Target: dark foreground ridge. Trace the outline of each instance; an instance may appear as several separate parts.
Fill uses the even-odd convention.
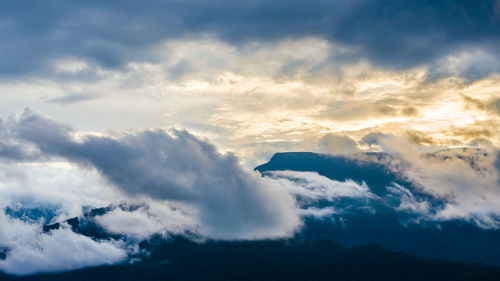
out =
[[[387,250],[377,246],[364,246],[349,248],[342,247],[330,241],[324,240],[309,242],[303,240],[236,242],[209,242],[200,244],[181,238],[166,239],[156,238],[143,243],[142,247],[151,251],[151,255],[136,263],[96,267],[60,273],[21,277],[16,278],[7,276],[0,277],[0,280],[33,281],[46,281],[70,280],[74,281],[127,280],[290,280],[382,280],[386,281],[395,280],[437,280],[441,281],[480,280],[500,280],[500,269],[476,264],[467,264],[419,258],[404,254]]]

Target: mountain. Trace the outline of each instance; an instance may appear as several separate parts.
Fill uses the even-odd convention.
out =
[[[434,221],[428,219],[416,210],[400,208],[401,204],[407,202],[409,197],[415,205],[424,204],[430,212],[439,210],[447,200],[426,192],[415,183],[407,179],[403,173],[395,172],[404,170],[404,160],[394,161],[395,156],[382,153],[364,153],[348,156],[320,154],[308,152],[290,152],[288,153],[277,153],[266,163],[254,168],[266,177],[283,177],[278,171],[313,172],[335,181],[343,182],[351,180],[360,184],[364,183],[377,198],[363,198],[339,197],[308,202],[305,207],[323,209],[330,207],[341,211],[320,218],[306,217],[304,230],[298,235],[304,239],[328,239],[349,247],[360,245],[373,244],[393,250],[428,258],[435,258],[469,262],[478,262],[500,266],[500,230],[484,228],[471,221],[456,219],[445,221]],[[474,167],[480,167],[479,162],[485,153],[474,149],[469,149],[465,158],[462,151],[448,150],[425,154],[424,157],[440,161],[454,158],[462,160]],[[394,186],[398,186],[403,192],[394,192]],[[389,167],[398,162],[401,167]]]
[[[279,171],[286,170],[308,172],[317,172],[318,174],[334,180],[343,181],[351,179],[357,182],[365,182],[370,188],[372,192],[378,195],[383,195],[387,193],[386,187],[395,182],[400,182],[414,189],[412,184],[399,175],[393,172],[383,163],[389,161],[392,156],[384,153],[365,153],[356,155],[362,157],[349,157],[337,155],[320,154],[309,152],[288,152],[284,153],[276,153],[268,162],[257,167],[254,169],[265,175],[272,171]]]

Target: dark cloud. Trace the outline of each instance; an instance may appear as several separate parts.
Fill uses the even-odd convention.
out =
[[[202,234],[210,237],[228,239],[242,238],[246,239],[283,236],[293,233],[300,223],[293,199],[285,192],[274,188],[262,180],[255,174],[248,173],[240,166],[236,157],[230,154],[221,154],[209,143],[192,135],[186,131],[172,131],[170,134],[162,130],[150,130],[134,134],[128,134],[119,138],[87,136],[81,141],[73,140],[72,130],[67,126],[45,118],[26,109],[19,119],[10,125],[10,131],[19,139],[34,145],[45,155],[64,158],[70,161],[94,167],[112,183],[125,193],[133,196],[144,195],[157,200],[170,200],[184,203],[198,209]]]
[[[436,144],[436,140],[422,132],[416,131],[407,131],[406,134],[406,136],[408,139],[410,141],[417,144],[422,144],[431,145]]]
[[[433,62],[447,55],[471,48],[478,48],[496,56],[499,41],[500,21],[498,14],[498,3],[492,0],[440,1],[370,1],[366,0],[342,1],[317,0],[311,1],[223,1],[219,0],[205,1],[149,1],[66,1],[10,1],[3,4],[0,13],[0,30],[2,34],[0,73],[4,76],[29,73],[39,75],[47,74],[49,62],[55,58],[76,57],[95,62],[106,68],[122,68],[130,61],[149,60],[155,58],[148,48],[167,38],[191,37],[195,38],[202,34],[210,34],[235,45],[241,45],[253,40],[266,41],[311,35],[321,37],[350,47],[356,55],[349,54],[348,60],[367,59],[378,65],[398,69],[412,67]],[[498,70],[498,65],[485,69],[480,69],[480,76]],[[463,73],[475,76],[474,65],[471,69],[464,69]]]
[[[472,106],[478,109],[488,111],[493,113],[500,114],[500,98],[493,98],[487,101],[483,101],[478,99],[473,98],[469,96],[462,94],[463,99],[465,100],[467,104]]]
[[[93,99],[96,97],[91,95],[85,94],[69,94],[71,95],[67,95],[48,99],[46,102],[51,103],[62,104],[62,105],[66,104],[70,104],[77,103]]]
[[[492,131],[487,128],[456,128],[452,127],[451,129],[451,133],[456,136],[463,136],[468,138],[485,137],[492,137],[493,135]]]
[[[418,114],[418,109],[417,109],[414,107],[407,107],[402,110],[402,114],[406,116],[414,116]]]
[[[23,161],[30,160],[39,159],[42,157],[38,153],[24,143],[20,143],[16,138],[12,136],[10,131],[8,130],[9,124],[4,125],[1,119],[0,122],[0,158],[3,160]]]
[[[376,111],[380,112],[383,115],[393,115],[397,112],[396,111],[393,107],[387,106],[378,106],[376,109]]]
[[[4,160],[9,160],[20,161],[37,159],[39,157],[36,157],[33,153],[29,153],[24,146],[4,140],[0,140],[0,157]]]
[[[397,115],[397,109],[393,106],[385,105],[381,104],[387,101],[359,101],[355,103],[348,101],[337,101],[328,104],[328,107],[318,113],[316,116],[320,118],[326,118],[341,121],[345,121],[358,120],[363,119],[369,117],[382,117],[393,116]]]

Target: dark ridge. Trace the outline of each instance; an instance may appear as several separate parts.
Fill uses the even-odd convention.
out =
[[[78,229],[79,225],[79,218],[77,217],[73,217],[75,218],[71,218],[65,221],[73,228],[71,229]]]
[[[321,175],[337,181],[344,181],[349,179],[359,183],[365,182],[373,193],[379,196],[383,196],[387,194],[386,187],[396,183],[407,187],[416,197],[428,198],[430,195],[423,193],[421,189],[411,182],[406,179],[403,174],[395,172],[386,165],[393,159],[390,155],[383,153],[362,153],[349,157],[338,155],[321,154],[309,152],[287,152],[285,153],[276,153],[269,162],[256,167],[255,169],[265,175],[266,172],[287,170],[309,172],[316,172]]]
[[[97,216],[101,216],[109,212],[112,208],[108,206],[109,207],[104,207],[91,209],[89,213],[88,212],[88,216],[93,217]]]
[[[134,211],[143,206],[144,205],[129,205],[123,203],[117,206],[110,205],[106,207],[94,208],[84,210],[83,217],[74,217],[64,221],[66,223],[70,226],[73,232],[84,235],[93,239],[99,240],[102,239],[118,239],[122,237],[122,235],[107,232],[105,229],[95,222],[95,217],[104,215],[109,212],[119,207],[121,210],[129,212]],[[59,229],[61,227],[61,223],[57,222],[56,223],[44,225],[43,228],[43,232],[47,233],[48,232]]]
[[[45,225],[43,227],[43,232],[46,233],[51,231],[52,230],[56,230],[60,228],[60,223],[53,223],[55,224],[51,224]]]
[[[107,239],[118,239],[122,237],[122,235],[107,232],[105,229],[95,222],[95,216],[88,215],[99,213],[102,208],[89,210],[89,214],[85,214],[82,218],[76,217],[71,218],[63,222],[68,224],[73,232],[89,237],[96,240]],[[53,223],[55,224],[43,225],[43,232],[49,232],[52,230],[56,230],[61,227],[61,223]],[[93,210],[98,210],[96,211],[93,212]]]
[[[8,253],[10,249],[8,247],[0,246],[0,261],[3,260],[5,260],[7,257]],[[1,276],[1,271],[0,274]]]
[[[122,264],[111,266],[103,266],[59,273],[20,277],[0,277],[0,280],[34,281],[85,280],[118,280],[122,281],[135,280],[262,280],[289,280],[293,281],[304,280],[341,280],[346,281],[369,280],[375,281],[380,280],[388,281],[397,280],[415,281],[420,280],[458,281],[473,280],[500,280],[500,269],[476,264],[467,264],[419,258],[397,252],[390,251],[377,246],[368,246],[345,248],[326,240],[310,242],[301,240],[222,242],[210,241],[200,244],[181,238],[166,240],[157,237],[141,244],[144,248],[150,250],[151,255],[140,262],[133,264]]]
[[[433,258],[467,262],[478,262],[500,267],[500,230],[490,229],[483,229],[472,223],[461,220],[454,220],[443,222],[423,222],[404,225],[400,223],[400,215],[393,213],[359,214],[349,214],[335,215],[328,219],[320,220],[309,218],[305,218],[305,228],[297,235],[307,240],[328,239],[347,247],[359,245],[374,244],[396,251],[400,251],[425,258]]]
[[[78,216],[64,221],[66,223],[71,226],[71,227],[74,232],[78,232],[79,220]],[[51,231],[52,230],[57,230],[61,227],[61,223],[55,223],[51,224],[48,224],[43,226],[43,232],[46,233]]]

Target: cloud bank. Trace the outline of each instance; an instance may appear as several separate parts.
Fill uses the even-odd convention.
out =
[[[0,66],[0,74],[11,75],[29,73],[39,75],[47,70],[55,58],[80,58],[108,69],[125,68],[130,62],[154,60],[153,47],[166,39],[186,37],[199,37],[207,34],[227,43],[238,46],[251,42],[262,42],[301,37],[305,35],[321,37],[352,49],[356,53],[344,56],[343,61],[361,58],[388,68],[409,68],[425,64],[437,64],[436,69],[443,69],[439,63],[453,57],[459,66],[454,68],[474,78],[498,70],[498,64],[491,63],[471,64],[467,51],[472,48],[498,60],[496,53],[500,23],[497,0],[471,1],[415,1],[406,2],[357,0],[348,2],[342,1],[235,1],[231,2],[212,0],[208,1],[150,1],[146,3],[133,1],[89,2],[68,1],[63,3],[56,1],[36,1],[29,4],[13,2],[6,4],[0,15],[3,19],[0,27],[6,43],[1,46],[0,50],[3,55]],[[33,44],[38,46],[36,53],[31,50]],[[187,68],[179,67],[180,73]],[[79,69],[77,64],[70,69]]]
[[[422,200],[414,197],[414,192],[407,189],[404,185],[396,183],[385,187],[392,193],[400,194],[401,202],[398,208],[420,213],[427,219],[436,220],[465,219],[487,228],[500,228],[500,193],[498,182],[500,178],[500,170],[498,166],[498,148],[490,143],[478,141],[467,145],[461,144],[454,148],[433,143],[432,140],[423,141],[413,135],[405,135],[372,133],[359,140],[356,144],[358,154],[344,153],[345,157],[358,158],[362,161],[369,159],[364,156],[364,152],[374,151],[394,156],[374,160],[387,166],[387,168],[412,183],[423,192],[431,195],[436,198],[442,198],[445,203],[436,209],[429,206],[430,201]],[[324,147],[324,143],[320,142],[320,149]],[[340,136],[333,139],[345,139]]]
[[[150,130],[134,133],[126,133],[115,137],[86,135],[79,137],[67,126],[45,118],[27,109],[20,117],[10,119],[3,132],[16,147],[32,158],[42,162],[46,170],[55,161],[71,167],[78,173],[89,173],[94,180],[87,182],[88,186],[71,186],[76,183],[60,178],[61,182],[50,180],[50,175],[40,173],[33,179],[37,188],[47,188],[48,192],[37,190],[30,195],[31,183],[22,171],[14,168],[10,170],[21,175],[4,174],[7,181],[1,192],[10,195],[10,201],[6,198],[9,210],[19,217],[10,219],[34,229],[46,223],[80,215],[85,206],[99,207],[116,201],[146,202],[146,206],[127,212],[117,209],[97,217],[94,221],[109,232],[125,235],[129,245],[140,242],[154,234],[179,234],[190,232],[204,239],[258,239],[284,237],[294,234],[301,224],[299,211],[292,196],[255,173],[244,171],[233,154],[220,154],[213,145],[185,131],[173,130],[169,132],[161,130]],[[7,257],[0,265],[4,270],[14,273],[26,273],[74,268],[91,265],[85,261],[67,263],[59,258],[37,266],[16,267],[25,255],[17,252],[23,250],[7,238],[6,243]],[[68,249],[85,245],[99,248],[100,242],[84,237],[67,237],[71,231],[63,228],[47,234],[33,233],[37,238],[32,246],[41,250],[35,254],[41,257],[52,254],[51,250],[56,250],[52,244],[60,235],[63,242],[74,243],[67,245]],[[19,222],[23,215],[23,205],[17,208],[13,201],[24,197],[24,207],[52,205],[56,214],[51,217],[24,217],[28,222]],[[52,197],[50,183],[70,185],[67,189],[61,188]],[[116,254],[109,258],[110,262],[124,259],[122,248],[117,247]],[[99,251],[106,251],[110,245],[107,241]],[[97,259],[92,264],[107,263],[108,259],[103,260]],[[16,163],[14,157],[8,156],[3,160]],[[19,162],[19,169],[31,164]],[[82,193],[90,197],[87,201]],[[48,178],[46,182],[41,179]]]
[[[0,213],[0,221],[2,228],[0,231],[0,245],[8,250],[6,258],[0,261],[0,269],[6,272],[20,275],[44,272],[55,272],[90,266],[105,264],[113,264],[125,260],[128,254],[126,249],[119,242],[111,241],[95,241],[90,238],[77,234],[66,228],[61,229],[50,234],[42,234],[38,224],[32,224],[7,216],[3,213]]]
[[[17,122],[12,123],[11,133],[19,138],[35,145],[45,155],[61,157],[70,161],[94,167],[112,183],[125,193],[134,196],[143,195],[160,200],[170,200],[194,205],[198,210],[201,224],[200,231],[205,235],[216,238],[247,238],[278,237],[292,233],[299,223],[294,216],[294,201],[289,195],[268,185],[256,175],[243,170],[234,156],[229,154],[220,154],[213,145],[192,135],[186,131],[174,130],[170,133],[160,130],[150,130],[133,134],[127,134],[118,138],[91,136],[87,136],[79,141],[73,139],[71,130],[66,126],[42,117],[30,111],[25,111]]]

